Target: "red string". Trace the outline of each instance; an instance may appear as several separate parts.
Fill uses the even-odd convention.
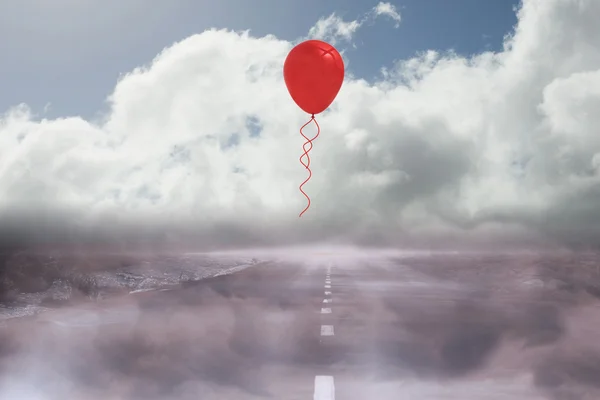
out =
[[[304,210],[300,213],[299,217],[303,216],[303,213],[307,211],[310,206],[311,202],[309,196],[304,192],[302,188],[304,184],[308,182],[312,176],[312,173],[309,167],[310,165],[310,157],[308,153],[312,150],[313,145],[312,142],[319,136],[320,132],[320,127],[315,118],[313,114],[311,119],[305,124],[300,128],[300,133],[306,141],[303,145],[303,149],[304,153],[299,158],[301,164],[308,170],[309,174],[308,178],[298,187],[302,193],[308,200],[308,204]],[[317,134],[311,139],[304,135],[302,130],[313,121],[317,127]],[[306,155],[307,163],[304,163],[303,159]],[[309,144],[310,146],[307,150],[305,146]]]

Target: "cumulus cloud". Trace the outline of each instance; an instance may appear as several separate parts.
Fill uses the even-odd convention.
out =
[[[368,242],[406,243],[411,238],[551,237],[566,242],[595,242],[600,220],[600,137],[597,132],[600,98],[600,30],[593,17],[600,14],[600,3],[592,0],[525,0],[518,12],[518,24],[499,53],[486,52],[470,57],[426,51],[386,69],[377,83],[348,77],[332,108],[318,117],[323,131],[311,154],[312,180],[305,187],[313,202],[300,221],[297,216],[306,203],[298,188],[307,173],[298,161],[303,141],[297,130],[308,119],[291,100],[283,82],[282,63],[293,44],[273,36],[253,37],[247,32],[211,30],[187,38],[162,51],[152,62],[121,77],[109,99],[110,110],[100,122],[74,117],[41,121],[25,104],[9,110],[0,117],[0,209],[7,215],[29,214],[34,209],[40,218],[67,209],[80,229],[100,222],[137,231],[140,226],[185,226],[176,234],[201,240],[243,243],[252,240],[296,241],[328,238],[343,240],[359,238]],[[357,29],[350,25],[334,34],[340,37]],[[386,11],[384,2],[374,9]]]
[[[400,25],[401,17],[395,6],[390,3],[380,2],[369,12],[365,14],[362,18],[350,21],[345,21],[338,15],[334,13],[325,18],[321,18],[317,22],[309,31],[308,37],[312,39],[318,39],[327,41],[334,45],[341,41],[347,42],[351,42],[355,33],[367,22],[371,22],[378,17],[382,16],[386,16],[392,19],[395,23],[396,28]]]

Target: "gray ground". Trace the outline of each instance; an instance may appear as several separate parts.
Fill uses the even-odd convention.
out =
[[[174,287],[184,283],[191,283],[208,277],[235,272],[257,263],[258,259],[250,257],[222,255],[184,254],[151,255],[136,253],[129,254],[49,253],[21,251],[4,258],[4,269],[0,268],[0,321],[10,318],[30,315],[79,302],[86,299],[99,300],[121,294],[128,294]]]
[[[337,400],[380,399],[562,399],[600,399],[600,279],[598,257],[592,254],[436,254],[352,253],[338,252],[231,255],[227,257],[182,256],[162,264],[148,261],[149,267],[138,266],[139,281],[175,271],[187,258],[186,271],[197,271],[198,280],[186,279],[184,285],[166,278],[144,288],[139,284],[92,301],[86,296],[73,298],[29,317],[5,319],[0,332],[0,399],[312,399],[315,392],[315,376],[333,376]],[[323,324],[334,326],[334,336],[320,336]],[[326,271],[331,267],[331,289],[325,287]],[[101,272],[116,279],[120,271]],[[322,308],[331,308],[331,314],[322,314]]]

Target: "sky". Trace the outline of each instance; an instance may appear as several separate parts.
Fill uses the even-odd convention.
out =
[[[106,101],[120,76],[139,66],[147,64],[163,49],[185,38],[212,28],[240,31],[250,30],[253,36],[273,35],[284,40],[293,41],[305,36],[321,17],[325,19],[333,14],[349,22],[363,17],[377,2],[368,0],[351,1],[336,0],[324,2],[316,0],[302,1],[258,0],[254,2],[239,0],[208,1],[188,0],[174,0],[149,8],[143,0],[108,0],[101,2],[74,0],[54,0],[51,7],[44,0],[3,0],[0,4],[0,101],[0,111],[25,102],[38,115],[48,117],[80,116],[93,119],[106,111]],[[393,19],[366,22],[354,39],[356,48],[349,47],[350,72],[361,79],[373,80],[378,76],[382,67],[391,66],[394,60],[412,57],[418,52],[431,49],[445,51],[451,48],[461,54],[473,54],[486,49],[501,49],[503,36],[517,23],[513,8],[519,4],[514,0],[500,0],[489,2],[474,0],[408,0],[390,2],[404,19],[397,27]]]
[[[0,111],[0,209],[5,237],[38,237],[48,241],[74,240],[86,236],[113,238],[130,235],[155,240],[223,245],[336,241],[389,245],[523,242],[598,245],[600,142],[594,129],[600,121],[594,111],[600,103],[600,30],[593,17],[600,14],[600,3],[594,0],[538,0],[481,2],[476,0],[380,2],[259,1],[252,3],[233,0],[218,2],[178,0],[150,8],[141,0],[95,2],[68,0],[53,2],[7,0],[0,5]],[[311,197],[311,209],[298,219],[306,200],[297,189],[307,173],[298,161],[303,145],[298,129],[307,119],[286,92],[282,74],[283,60],[294,45],[307,38],[319,38],[334,44],[343,54],[348,69],[343,87],[330,110],[318,116],[322,131],[311,154],[312,180],[304,187]]]

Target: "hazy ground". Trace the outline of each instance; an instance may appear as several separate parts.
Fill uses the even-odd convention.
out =
[[[17,272],[4,270],[4,321],[0,330],[0,399],[260,399],[313,399],[315,375],[334,376],[336,399],[596,399],[600,397],[600,256],[581,253],[511,254],[370,252],[355,250],[310,251],[297,249],[202,255],[109,257],[51,258],[22,253],[6,259]],[[334,325],[335,336],[320,336],[320,325]],[[28,308],[40,313],[20,318],[10,318]],[[326,269],[332,265],[330,290],[324,287]],[[331,307],[332,314],[321,314],[322,307]],[[323,298],[332,298],[332,303],[323,305]]]
[[[256,263],[257,259],[252,257],[221,255],[187,254],[164,254],[160,255],[139,253],[115,254],[80,252],[74,253],[18,251],[4,257],[4,264],[0,272],[0,320],[33,314],[55,308],[88,300],[99,300],[117,295],[167,288],[184,283],[188,283],[219,274],[234,272]]]

